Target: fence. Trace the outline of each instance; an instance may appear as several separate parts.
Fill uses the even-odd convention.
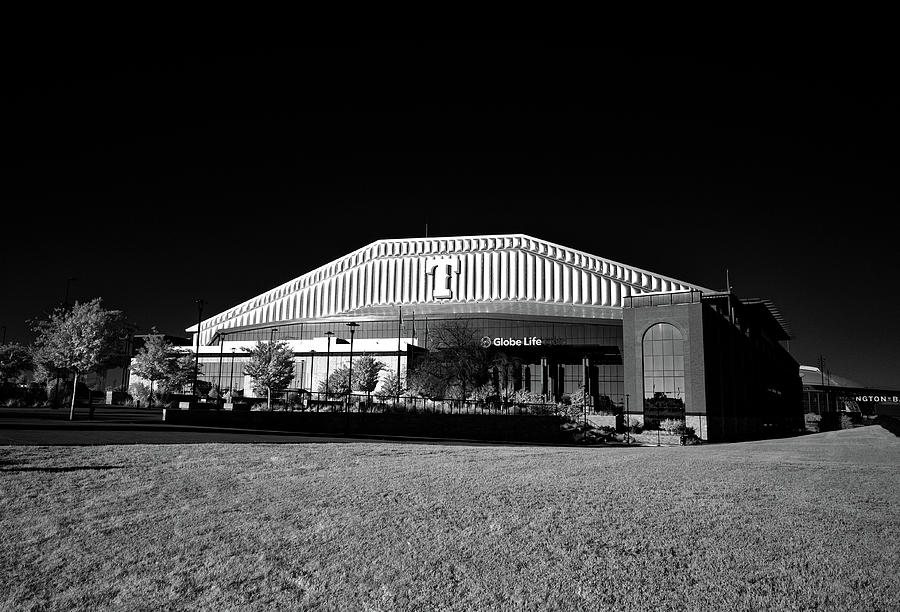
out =
[[[517,402],[510,399],[475,400],[449,399],[434,399],[410,396],[390,396],[367,394],[326,394],[322,392],[285,391],[272,394],[271,402],[273,410],[320,412],[360,412],[383,413],[438,414],[562,416],[571,413],[574,407],[552,402],[536,403]],[[233,404],[235,410],[248,410],[268,404],[266,397],[250,398],[236,397]]]

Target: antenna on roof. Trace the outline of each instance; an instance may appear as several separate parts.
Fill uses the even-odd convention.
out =
[[[732,286],[730,282],[730,276],[729,271],[726,267],[726,292],[728,293],[732,293]]]
[[[425,238],[429,237],[428,236],[428,224],[426,220],[425,225]]]

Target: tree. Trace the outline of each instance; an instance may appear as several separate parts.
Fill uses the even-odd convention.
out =
[[[153,388],[154,382],[168,379],[173,373],[174,363],[171,355],[173,346],[166,341],[164,335],[153,335],[148,338],[132,360],[131,371],[136,375],[150,381],[150,390],[148,400],[148,406],[153,403]]]
[[[505,352],[501,351],[494,354],[490,360],[491,366],[497,373],[497,394],[502,396],[508,400],[511,388],[515,387],[515,382],[520,376],[522,362],[521,358],[510,355]]]
[[[36,360],[47,362],[58,368],[68,369],[75,374],[70,409],[70,420],[74,419],[74,410],[78,377],[97,368],[105,361],[114,355],[120,336],[123,317],[121,311],[105,310],[99,297],[85,304],[76,302],[70,309],[57,308],[44,320],[33,322],[33,330],[37,335],[34,346]]]
[[[369,356],[363,356],[354,360],[353,369],[353,377],[352,386],[354,390],[363,391],[368,394],[375,390],[378,385],[380,373],[386,368],[384,363]]]
[[[0,345],[0,383],[6,383],[17,379],[21,373],[32,368],[33,364],[31,353],[27,347],[14,343]]]
[[[294,376],[294,368],[293,353],[289,345],[285,342],[280,341],[276,342],[259,342],[250,352],[250,361],[244,368],[244,373],[252,378],[255,389],[265,389],[267,393],[267,406],[271,410],[271,392],[285,389]]]
[[[398,381],[398,376],[396,370],[390,370],[382,382],[381,387],[375,392],[376,396],[382,401],[385,401],[391,398],[404,394],[406,390],[401,381]],[[398,382],[400,383],[398,388]]]
[[[195,364],[195,355],[192,350],[188,350],[174,358],[171,362],[170,372],[168,377],[164,379],[160,386],[162,391],[168,392],[181,391],[183,387],[193,382],[195,378],[199,378],[202,374],[202,364]]]
[[[319,383],[318,392],[323,393],[328,392],[328,396],[341,396],[349,394],[350,389],[349,380],[349,369],[346,367],[340,367],[331,371],[328,377],[327,388],[324,380]]]
[[[430,337],[430,351],[417,364],[410,380],[410,387],[415,387],[423,395],[434,398],[445,398],[455,394],[465,400],[470,391],[484,384],[490,379],[489,368],[491,364],[491,358],[486,348],[481,346],[478,333],[467,320],[459,319],[436,327]]]

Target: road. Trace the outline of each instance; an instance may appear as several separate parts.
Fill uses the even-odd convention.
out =
[[[0,407],[0,445],[69,445],[223,443],[308,443],[361,441],[357,439],[286,432],[168,425],[162,421],[162,411],[155,409],[97,405],[90,420],[87,407],[76,407],[75,420],[68,421],[68,408],[14,408]]]

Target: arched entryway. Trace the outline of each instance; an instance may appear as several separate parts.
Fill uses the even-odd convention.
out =
[[[657,427],[660,422],[666,419],[684,420],[685,414],[684,339],[680,330],[670,323],[656,323],[645,331],[642,344],[643,356],[644,408],[644,422],[646,427]]]

